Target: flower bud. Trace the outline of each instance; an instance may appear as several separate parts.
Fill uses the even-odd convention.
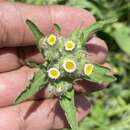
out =
[[[92,64],[85,64],[84,69],[84,74],[88,76],[91,75],[94,69],[94,65]]]
[[[56,68],[52,67],[54,68],[50,68],[48,71],[48,76],[52,79],[58,79],[60,76],[60,71]]]
[[[75,46],[75,43],[71,40],[70,40],[66,42],[64,47],[65,47],[66,52],[67,51],[71,51],[74,50]]]
[[[50,37],[47,38],[47,42],[50,46],[54,46],[56,43],[57,39],[55,35],[52,34],[48,36]]]
[[[75,71],[77,67],[76,68],[76,64],[75,61],[71,59],[66,59],[68,60],[64,60],[64,61],[63,65],[62,65],[65,71],[69,73],[71,73]]]

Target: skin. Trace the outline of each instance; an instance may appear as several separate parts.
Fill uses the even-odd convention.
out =
[[[42,32],[49,34],[54,32],[53,24],[56,23],[60,25],[62,29],[62,35],[67,36],[77,27],[85,28],[95,22],[95,19],[89,12],[82,9],[75,8],[62,6],[35,6],[15,3],[3,2],[0,1],[0,64],[0,130],[52,130],[64,128],[68,126],[63,112],[59,106],[57,98],[47,99],[48,93],[46,88],[30,99],[30,101],[26,101],[23,103],[16,105],[14,103],[16,98],[26,86],[29,80],[32,76],[35,70],[36,69],[31,69],[25,66],[26,61],[34,60],[38,63],[44,62],[42,58],[35,47],[34,39],[30,31],[26,26],[25,21],[27,18],[31,20],[38,25]],[[75,98],[77,110],[77,119],[80,120],[84,118],[88,113],[90,109],[90,103],[83,97],[78,94],[84,91],[88,93],[102,89],[107,86],[88,82],[81,81],[74,85],[77,94]],[[91,62],[102,64],[105,62],[107,55],[107,47],[104,41],[96,37],[92,37],[87,43],[87,47],[88,57]]]

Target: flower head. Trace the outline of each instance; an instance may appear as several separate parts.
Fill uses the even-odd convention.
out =
[[[88,76],[92,74],[94,67],[94,65],[92,64],[85,64],[84,69],[84,74]]]
[[[62,93],[64,90],[64,86],[62,84],[60,87],[59,85],[56,89],[57,94],[58,93]]]
[[[75,71],[76,69],[76,64],[73,60],[69,59],[68,60],[64,60],[63,67],[66,72],[71,73]]]
[[[56,68],[52,67],[54,68],[50,68],[48,71],[48,76],[52,79],[58,79],[60,75],[60,71]]]
[[[65,50],[68,51],[72,51],[75,47],[75,43],[72,41],[70,40],[66,42],[65,45]]]
[[[56,44],[56,40],[57,40],[55,35],[52,34],[48,36],[50,37],[47,38],[47,41],[50,46],[54,46]]]

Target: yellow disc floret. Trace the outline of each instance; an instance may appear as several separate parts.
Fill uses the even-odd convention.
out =
[[[76,69],[76,64],[73,60],[69,59],[68,60],[64,60],[63,67],[66,72],[71,73],[75,71]]]
[[[50,37],[47,38],[47,41],[50,46],[54,46],[56,43],[56,36],[52,34],[48,36]]]
[[[54,68],[50,68],[48,71],[48,76],[52,79],[58,79],[60,76],[60,71],[56,68],[52,67]]]
[[[92,74],[94,67],[94,65],[92,64],[85,64],[84,69],[84,74],[88,76]]]
[[[65,44],[65,50],[68,51],[72,51],[75,47],[75,43],[72,41],[67,41]]]

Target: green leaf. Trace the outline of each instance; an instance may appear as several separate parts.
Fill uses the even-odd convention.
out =
[[[59,34],[61,33],[61,28],[58,24],[54,24],[55,31]]]
[[[39,66],[35,61],[28,61],[24,63],[26,64],[26,65],[31,68],[35,68]]]
[[[35,73],[33,78],[31,79],[29,84],[26,88],[16,99],[15,103],[17,104],[24,101],[25,100],[26,100],[35,95],[40,89],[44,87],[47,82],[46,74],[45,73],[43,70],[40,70],[36,73]]]
[[[97,64],[94,65],[94,69],[92,73],[93,74],[91,74],[88,76],[83,77],[83,79],[93,82],[100,83],[110,83],[115,81],[116,79],[117,78],[109,74],[110,72],[110,70],[108,68],[101,66]]]
[[[71,95],[72,97],[71,93],[66,92],[64,95],[64,96],[70,100],[71,100]]]
[[[110,83],[115,81],[117,79],[113,76],[107,75],[103,74],[105,75],[100,75],[97,73],[98,74],[93,74],[90,76],[89,77],[90,80],[88,81],[99,83],[99,84],[106,83]]]
[[[67,97],[69,94],[70,99],[65,96],[62,96],[60,100],[60,104],[65,113],[67,119],[69,124],[70,124],[71,129],[74,130],[78,130],[78,123],[76,119],[76,108],[74,102],[74,90],[69,91],[66,93],[68,94]]]
[[[116,23],[118,24],[114,24],[115,30],[113,30],[112,34],[111,32],[112,35],[115,39],[117,43],[122,50],[129,55],[130,55],[130,27],[125,25],[126,24],[120,23]]]
[[[32,32],[34,36],[37,43],[38,48],[40,46],[38,44],[42,37],[43,39],[44,35],[32,21],[28,20],[26,20],[26,22],[28,26]]]
[[[88,40],[90,33],[92,33],[102,29],[104,26],[111,24],[117,21],[117,18],[113,18],[109,19],[97,22],[82,30],[84,34],[84,37],[82,42],[84,43],[82,43],[84,47],[86,44],[87,39]]]
[[[98,64],[94,64],[95,69],[93,70],[97,73],[104,74],[109,73],[110,69],[106,67],[102,66]]]

